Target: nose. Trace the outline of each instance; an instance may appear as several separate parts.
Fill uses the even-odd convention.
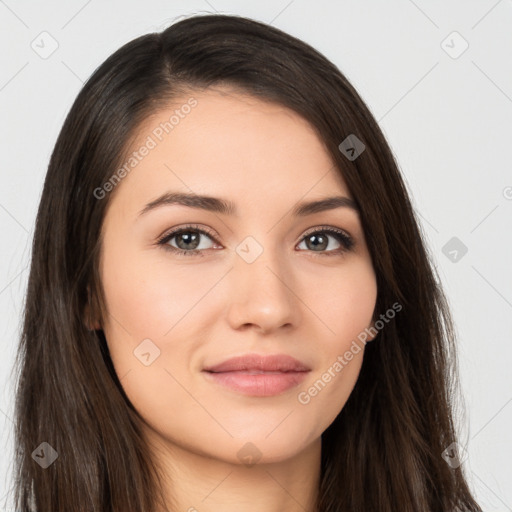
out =
[[[293,329],[299,324],[301,302],[294,292],[294,283],[289,267],[285,267],[284,263],[280,263],[276,257],[270,257],[270,250],[265,250],[256,260],[251,263],[236,255],[233,269],[229,274],[230,284],[228,322],[233,329],[242,330],[253,328],[262,333],[271,333],[282,328]]]

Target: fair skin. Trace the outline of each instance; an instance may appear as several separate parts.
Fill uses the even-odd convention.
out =
[[[238,92],[220,88],[193,92],[145,120],[130,151],[140,148],[154,129],[192,96],[198,103],[138,164],[117,186],[104,221],[100,272],[109,313],[102,324],[112,360],[126,395],[144,420],[144,431],[151,448],[151,456],[165,470],[165,489],[169,508],[193,512],[312,511],[317,497],[320,473],[321,435],[341,411],[355,385],[363,361],[364,347],[306,404],[298,401],[298,393],[308,391],[371,323],[377,296],[376,279],[358,213],[347,205],[299,217],[291,214],[296,204],[336,196],[352,197],[317,135],[304,119],[286,108]],[[301,384],[272,396],[248,396],[205,379],[204,367],[243,354],[289,354],[307,364],[311,370]],[[182,205],[164,205],[139,215],[142,208],[166,192],[196,193],[234,202],[237,215],[202,210]],[[157,243],[160,236],[191,223],[213,235],[200,235],[200,246],[177,236],[166,242],[167,247],[198,249],[202,254],[179,255]],[[319,229],[323,243],[316,247],[309,232],[328,226],[348,233],[355,243],[348,251],[335,236]],[[160,350],[160,355],[146,367],[133,353],[146,338]],[[254,255],[258,246],[263,250],[250,264],[237,250],[239,244]],[[256,462],[246,465],[239,452],[242,447]],[[249,246],[241,243],[251,236]]]

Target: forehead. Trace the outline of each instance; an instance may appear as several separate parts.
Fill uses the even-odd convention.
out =
[[[141,123],[129,147],[124,164],[133,156],[126,175],[115,194],[131,204],[139,206],[142,198],[149,200],[167,190],[206,194],[214,196],[229,197],[232,201],[261,206],[261,201],[285,203],[336,193],[351,197],[344,181],[315,129],[297,113],[280,104],[272,103],[232,89],[218,88],[185,93],[151,115]]]

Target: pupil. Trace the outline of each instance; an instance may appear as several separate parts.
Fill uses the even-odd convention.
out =
[[[178,235],[178,242],[177,244],[180,248],[185,249],[195,249],[199,244],[198,245],[199,235],[196,233],[189,232],[185,232]],[[186,244],[191,242],[195,242],[195,245],[191,246]],[[183,239],[185,239],[185,245],[179,242]]]
[[[311,235],[308,239],[313,241],[313,247],[317,247],[321,246],[321,249],[326,249],[327,245],[327,238],[322,235]],[[321,241],[323,238],[323,244],[322,242],[318,242],[319,238]]]

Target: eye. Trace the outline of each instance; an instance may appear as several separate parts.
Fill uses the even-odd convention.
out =
[[[214,235],[205,230],[194,225],[188,225],[167,233],[156,242],[161,245],[166,249],[181,255],[196,255],[204,256],[203,252],[204,250],[213,247],[205,247],[201,245],[201,238],[206,237],[215,240]],[[177,246],[169,244],[175,238]]]
[[[305,235],[298,247],[302,244],[306,244],[307,248],[320,255],[327,256],[338,255],[352,249],[354,245],[354,241],[353,238],[341,229],[325,226],[326,227],[316,228]],[[329,237],[334,238],[338,244],[338,247],[332,247],[332,243],[329,241]]]
[[[217,243],[214,234],[205,229],[201,228],[196,225],[187,225],[174,230],[165,234],[157,240],[157,244],[162,246],[163,248],[179,255],[186,256],[195,255],[204,256],[205,249],[218,249],[222,246],[213,247],[207,243],[205,247],[202,243],[202,238],[206,238]],[[322,226],[311,231],[304,236],[298,247],[302,244],[306,244],[306,250],[325,256],[339,255],[352,249],[354,245],[354,241],[350,235],[344,231],[340,229],[328,226]],[[334,238],[339,247],[332,248],[332,243],[328,238]]]

